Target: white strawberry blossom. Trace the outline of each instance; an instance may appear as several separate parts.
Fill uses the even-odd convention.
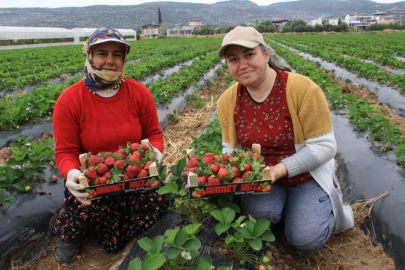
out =
[[[191,260],[192,258],[190,252],[184,250],[184,251],[181,252],[181,256],[185,259],[187,260]]]
[[[241,223],[243,224],[240,224],[241,229],[242,228],[246,226],[246,223]]]

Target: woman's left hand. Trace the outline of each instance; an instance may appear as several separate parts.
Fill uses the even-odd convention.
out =
[[[163,155],[160,151],[160,150],[152,146],[154,150],[154,151],[156,154],[156,158],[161,166],[163,159]]]
[[[271,166],[270,169],[270,173],[271,185],[279,179],[283,177],[288,175],[288,171],[286,167],[283,163],[282,164],[281,162],[274,166]]]

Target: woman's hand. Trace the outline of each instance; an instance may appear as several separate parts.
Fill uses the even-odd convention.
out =
[[[274,166],[271,166],[270,169],[270,173],[271,185],[279,179],[283,177],[288,175],[288,171],[286,167],[283,163],[282,164],[281,162]]]
[[[78,178],[81,173],[79,170],[70,170],[67,176],[66,187],[75,198],[83,204],[86,205],[90,205],[92,201],[86,200],[89,195],[88,193],[79,191],[85,189],[85,185],[79,184],[79,180]]]

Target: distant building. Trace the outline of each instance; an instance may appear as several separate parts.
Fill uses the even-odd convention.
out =
[[[187,26],[182,26],[181,28],[179,27],[171,29],[167,29],[167,36],[191,36],[193,32],[193,27]]]
[[[145,37],[151,37],[149,38],[155,37],[159,35],[159,25],[152,24],[148,24],[143,26],[142,25],[141,31],[141,35]]]
[[[316,24],[323,25],[323,23],[325,20],[325,18],[323,17],[319,17],[319,18],[311,20],[310,20],[306,23],[312,26],[315,26]]]
[[[390,12],[386,11],[388,12],[379,12],[373,13],[373,15],[375,23],[380,24],[391,24],[389,23],[395,24],[393,23],[404,24],[405,22],[405,15],[400,13],[398,14],[397,14]]]
[[[337,17],[333,18],[328,18],[328,23],[334,26],[337,26],[339,24],[340,18],[336,18]]]
[[[351,26],[355,27],[357,32],[363,31],[367,29],[366,28],[370,27],[373,22],[374,24],[373,16],[360,16],[353,14],[349,14],[345,16],[345,23],[346,23],[350,26]]]
[[[281,32],[284,26],[288,21],[289,23],[289,20],[279,20],[275,21],[272,21],[272,22],[277,28],[278,32]]]
[[[202,28],[202,21],[200,20],[191,20],[188,22],[188,26],[195,28],[200,28],[198,29]]]

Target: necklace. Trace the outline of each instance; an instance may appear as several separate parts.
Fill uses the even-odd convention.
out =
[[[125,83],[125,75],[123,75],[119,83],[113,87],[105,90],[101,90],[97,91],[91,90],[85,83],[86,88],[93,94],[99,93],[102,94],[110,93],[116,91],[118,91],[121,86],[124,81]]]

